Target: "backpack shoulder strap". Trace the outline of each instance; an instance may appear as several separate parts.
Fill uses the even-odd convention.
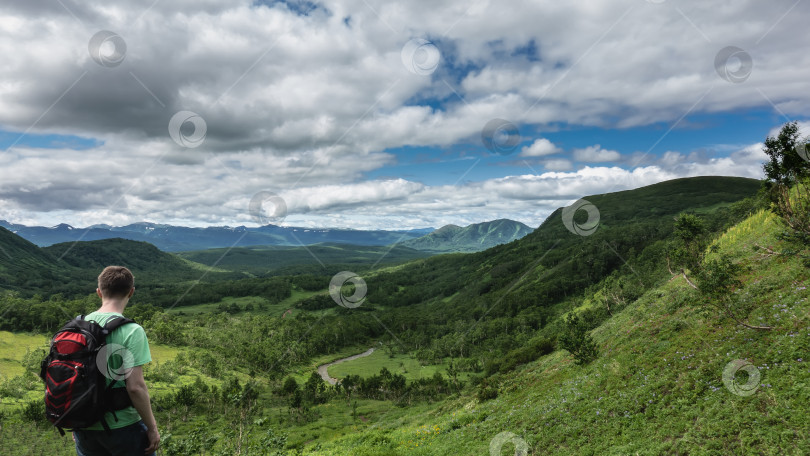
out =
[[[135,323],[135,321],[131,319],[124,317],[116,317],[109,320],[103,327],[107,332],[106,334],[110,333],[121,326],[131,323]]]

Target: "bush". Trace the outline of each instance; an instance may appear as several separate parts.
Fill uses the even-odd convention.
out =
[[[26,403],[23,407],[22,412],[22,416],[24,420],[33,422],[39,425],[47,422],[44,400],[38,399],[40,400],[33,400]]]
[[[598,357],[598,350],[595,343],[588,332],[589,329],[586,323],[577,315],[573,313],[565,317],[565,328],[559,339],[560,346],[571,353],[574,357],[576,364],[581,365],[586,364]]]
[[[479,401],[485,401],[497,398],[498,394],[498,388],[497,381],[491,378],[485,378],[479,383],[478,388],[476,392],[476,396]]]
[[[172,400],[173,403],[179,406],[188,407],[192,406],[196,403],[197,399],[197,393],[193,385],[182,385],[176,392]]]

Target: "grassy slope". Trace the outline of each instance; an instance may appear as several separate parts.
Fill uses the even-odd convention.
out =
[[[393,411],[378,417],[359,433],[322,445],[322,449],[311,454],[335,455],[450,454],[486,454],[493,437],[504,431],[512,432],[526,440],[532,454],[807,454],[810,450],[807,404],[809,399],[810,307],[806,287],[810,272],[795,258],[765,255],[752,250],[754,244],[775,246],[778,228],[773,217],[761,212],[728,231],[718,242],[721,249],[749,267],[740,296],[757,304],[748,320],[777,326],[774,331],[760,332],[739,327],[715,314],[705,314],[686,304],[696,293],[680,278],[673,279],[647,294],[593,332],[602,355],[585,368],[574,365],[566,352],[558,351],[516,371],[503,381],[499,398],[481,403],[469,397],[452,398],[436,409],[423,412]],[[746,359],[759,369],[762,380],[755,395],[748,397],[735,396],[722,385],[722,369],[734,359]]]

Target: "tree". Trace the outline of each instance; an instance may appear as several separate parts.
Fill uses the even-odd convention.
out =
[[[324,395],[325,389],[324,381],[317,372],[312,372],[312,373],[307,381],[304,385],[303,390],[305,399],[312,404],[318,404],[325,401]]]
[[[287,377],[280,391],[282,395],[288,396],[294,393],[299,390],[299,386],[296,381],[293,377]]]
[[[747,323],[740,315],[742,311],[734,291],[743,285],[738,277],[742,270],[741,266],[732,262],[728,256],[724,255],[719,258],[706,261],[700,270],[698,276],[698,290],[704,297],[707,303],[717,308],[737,323],[749,329],[768,330],[774,329],[769,326],[758,326]]]
[[[770,200],[773,211],[782,218],[785,224],[789,227],[807,243],[810,237],[810,138],[801,138],[798,124],[794,121],[784,125],[776,137],[767,137],[763,151],[769,156],[769,161],[764,164],[765,180],[764,185]]]
[[[670,272],[674,275],[681,274],[690,286],[697,289],[697,287],[688,277],[686,271],[694,273],[698,271],[703,260],[708,241],[708,233],[703,221],[694,214],[682,213],[676,217],[674,228],[675,239],[670,248],[670,252],[667,258],[667,264]],[[671,269],[674,265],[676,272]]]
[[[697,270],[701,262],[706,245],[706,229],[702,220],[694,214],[682,213],[676,218],[674,226],[674,233],[676,240],[675,246],[672,256],[676,266],[684,267],[691,270]]]
[[[568,351],[574,356],[576,364],[581,365],[586,364],[595,359],[598,355],[598,350],[596,345],[589,333],[589,329],[585,322],[575,313],[571,313],[565,319],[565,328],[559,338],[560,347]]]

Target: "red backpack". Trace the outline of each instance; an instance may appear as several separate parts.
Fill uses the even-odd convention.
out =
[[[112,380],[107,386],[108,372],[102,372],[101,368],[108,363],[107,350],[101,351],[106,344],[107,335],[121,326],[135,321],[122,317],[114,317],[103,326],[80,315],[66,323],[54,336],[51,342],[49,355],[42,361],[39,377],[45,382],[45,395],[46,417],[64,436],[64,429],[72,430],[85,428],[99,422],[109,432],[109,426],[105,419],[105,412],[112,412],[116,421],[115,411],[128,407],[132,404],[125,388],[112,388],[117,382]],[[100,355],[105,359],[99,360]]]

